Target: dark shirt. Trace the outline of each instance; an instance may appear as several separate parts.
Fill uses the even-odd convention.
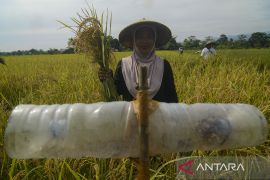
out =
[[[159,101],[159,102],[176,103],[178,102],[178,99],[175,87],[173,75],[171,67],[168,61],[166,60],[164,60],[164,72],[161,85],[159,90],[155,96],[154,95],[153,100]],[[120,60],[117,66],[115,71],[114,80],[117,90],[118,94],[122,95],[123,96],[123,100],[127,101],[131,101],[135,99],[134,98],[129,92],[126,86],[124,78],[122,72],[122,60]]]

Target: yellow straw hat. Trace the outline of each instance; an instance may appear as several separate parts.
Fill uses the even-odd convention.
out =
[[[141,27],[146,27],[144,26],[152,27],[156,32],[156,42],[155,46],[158,47],[165,45],[171,38],[172,37],[170,29],[166,26],[160,23],[143,19],[143,20],[140,21],[132,24],[124,28],[119,34],[119,42],[124,46],[128,48],[132,48],[133,46],[133,35],[135,31]]]

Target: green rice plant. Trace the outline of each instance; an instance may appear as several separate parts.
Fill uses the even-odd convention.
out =
[[[73,170],[72,169],[69,165],[68,163],[64,162],[64,163],[68,169],[72,174],[76,180],[80,180],[80,177],[78,173],[77,173]]]
[[[13,159],[12,162],[11,167],[9,173],[9,177],[11,180],[13,176],[16,163],[16,159]]]
[[[87,4],[89,9],[83,9],[81,14],[77,13],[78,18],[72,18],[72,20],[75,24],[75,26],[71,26],[59,21],[62,24],[66,27],[72,30],[75,34],[74,42],[75,46],[75,52],[85,54],[86,58],[92,60],[92,62],[97,63],[108,71],[110,70],[109,65],[113,58],[113,56],[110,45],[111,29],[112,17],[112,13],[110,16],[110,22],[108,22],[109,14],[107,9],[106,17],[106,21],[103,26],[103,12],[100,20],[98,17],[96,11],[93,6],[92,8]],[[118,101],[118,95],[114,83],[112,76],[111,78],[107,79],[102,82],[104,90],[104,94],[106,101]]]

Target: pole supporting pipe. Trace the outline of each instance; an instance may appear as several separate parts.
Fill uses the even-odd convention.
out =
[[[149,106],[149,101],[148,94],[147,89],[148,91],[147,74],[147,67],[140,67],[139,70],[139,90],[137,95],[137,99],[139,103],[139,111],[138,115],[139,127],[139,136],[140,150],[140,154],[138,170],[138,179],[141,180],[147,180],[150,178],[149,175],[149,138],[148,132],[149,134],[148,126]]]

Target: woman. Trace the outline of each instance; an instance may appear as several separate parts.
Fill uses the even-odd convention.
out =
[[[121,44],[128,48],[134,49],[132,55],[123,59],[119,61],[115,71],[114,80],[118,93],[123,96],[123,100],[128,101],[133,101],[136,97],[138,82],[138,71],[140,66],[146,66],[148,70],[147,77],[149,90],[148,91],[150,98],[162,102],[167,102],[169,103],[178,102],[177,94],[175,88],[172,70],[170,65],[167,60],[164,60],[158,57],[155,53],[155,48],[166,44],[170,40],[171,36],[171,32],[168,27],[160,23],[152,21],[145,21],[145,20],[133,24],[128,26],[121,31],[119,35],[119,40]],[[111,71],[107,73],[102,67],[99,71],[99,77],[101,81],[112,75]]]
[[[208,41],[203,49],[201,53],[201,57],[204,57],[202,58],[206,59],[210,56],[208,55],[216,55],[216,50],[214,48],[214,42],[212,41]]]

